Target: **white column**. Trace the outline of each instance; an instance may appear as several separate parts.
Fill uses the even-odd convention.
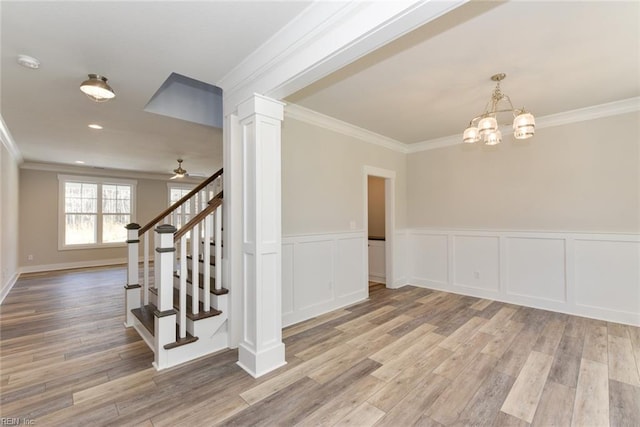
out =
[[[254,377],[258,377],[285,364],[285,348],[282,341],[281,284],[281,123],[283,119],[283,103],[255,94],[248,100],[240,104],[237,111],[241,129],[243,172],[243,216],[242,249],[244,270],[243,285],[243,328],[241,341],[239,345],[239,365]]]
[[[139,268],[138,267],[138,254],[139,240],[138,231],[141,227],[136,223],[131,223],[125,226],[127,230],[128,263],[127,266],[127,283],[125,286],[125,326],[129,327],[133,326],[134,314],[130,311],[141,306],[141,287],[138,281]]]

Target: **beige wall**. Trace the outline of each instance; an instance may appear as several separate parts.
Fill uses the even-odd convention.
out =
[[[0,144],[0,227],[0,273],[0,295],[4,296],[5,293],[15,280],[18,274],[17,247],[18,249],[18,226],[19,222],[18,207],[18,195],[19,177],[17,161],[12,156],[10,152],[6,149],[4,144]]]
[[[58,250],[58,172],[24,169],[20,169],[20,231],[19,262],[20,266],[26,269],[42,266],[73,263],[84,263],[104,260],[123,259],[127,256],[126,247],[70,250]],[[167,182],[158,180],[137,179],[137,210],[136,221],[142,225],[151,219],[167,206]],[[29,254],[33,255],[33,261],[28,260]]]
[[[401,228],[405,226],[406,184],[406,156],[402,154],[341,134],[286,117],[282,129],[282,224],[283,236],[292,235],[350,231],[350,222],[355,220],[355,229],[359,231],[367,230],[367,226],[364,222],[364,204],[365,180],[363,166],[366,165],[396,171],[396,227]]]
[[[368,233],[369,237],[385,237],[385,179],[383,178],[372,176],[368,176]]]
[[[627,232],[636,233],[640,231],[640,157],[639,112],[541,129],[531,140],[515,142],[509,136],[497,148],[459,145],[410,154],[408,158],[408,226],[413,227],[459,228],[518,230],[601,232]]]

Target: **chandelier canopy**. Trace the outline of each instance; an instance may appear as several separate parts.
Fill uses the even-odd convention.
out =
[[[500,113],[511,113],[513,116],[513,130],[515,139],[526,139],[532,137],[535,132],[535,120],[534,116],[523,108],[519,109],[514,108],[508,95],[503,94],[500,88],[500,82],[506,78],[506,74],[500,73],[492,76],[491,80],[496,82],[496,86],[492,94],[491,99],[487,102],[484,113],[473,118],[464,132],[463,137],[463,143],[474,143],[483,139],[486,145],[494,145],[499,144],[502,140],[502,134],[498,127],[497,115]]]

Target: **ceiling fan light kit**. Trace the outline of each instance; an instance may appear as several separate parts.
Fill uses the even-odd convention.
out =
[[[88,96],[92,100],[96,102],[105,102],[115,97],[115,93],[112,88],[108,85],[106,77],[96,74],[88,74],[89,78],[80,84],[80,90]]]
[[[179,178],[184,178],[182,177],[188,176],[187,170],[183,169],[182,166],[183,159],[177,159],[178,163],[178,168],[177,168],[172,171],[176,174],[174,176],[170,178],[171,180]]]
[[[498,145],[502,140],[502,135],[498,127],[497,115],[500,113],[510,113],[514,116],[513,123],[513,134],[516,139],[527,139],[533,136],[535,132],[535,120],[534,116],[523,108],[519,109],[514,108],[508,95],[503,94],[500,88],[500,82],[506,78],[506,74],[500,73],[492,76],[491,80],[496,82],[496,86],[485,108],[485,112],[480,115],[473,118],[463,133],[463,142],[472,144],[483,139],[486,145]]]

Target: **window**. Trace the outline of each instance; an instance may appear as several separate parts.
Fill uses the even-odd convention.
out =
[[[127,238],[126,225],[132,222],[135,217],[135,194],[136,182],[128,180],[64,175],[59,175],[59,198],[60,202],[59,229],[59,249],[68,249],[111,246],[123,246]]]
[[[188,194],[194,187],[189,185],[169,183],[168,186],[168,206],[172,205]],[[174,212],[175,220],[172,222],[177,229],[180,229],[182,225],[186,224],[190,220],[191,207],[191,203],[185,203],[179,209]]]

